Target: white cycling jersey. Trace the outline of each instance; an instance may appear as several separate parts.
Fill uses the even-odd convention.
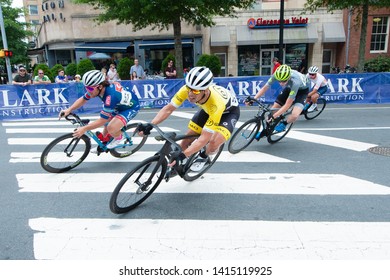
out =
[[[306,75],[309,79],[314,85],[313,89],[314,88],[318,90],[318,89],[327,85],[327,81],[325,77],[321,74],[320,73],[316,73],[316,76],[314,78],[308,74]]]

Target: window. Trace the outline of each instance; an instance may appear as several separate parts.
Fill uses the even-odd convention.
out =
[[[29,14],[32,15],[38,15],[38,6],[36,5],[30,5],[28,6],[29,8]]]
[[[374,17],[373,20],[372,32],[371,37],[370,52],[387,52],[388,42],[389,30],[388,17]]]
[[[328,49],[324,49],[323,52],[322,69],[322,73],[331,73],[331,69],[332,55],[332,50]]]
[[[238,76],[259,76],[260,62],[259,56],[260,52],[260,46],[258,45],[254,45],[252,46],[239,46],[238,49]]]

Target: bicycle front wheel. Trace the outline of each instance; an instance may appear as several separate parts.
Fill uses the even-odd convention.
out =
[[[57,138],[50,143],[44,150],[41,155],[40,162],[43,169],[49,172],[54,173],[59,173],[68,171],[74,168],[83,162],[88,155],[91,148],[91,144],[89,136],[84,135],[79,138],[74,138],[71,132],[70,133]]]
[[[122,130],[126,130],[123,133],[123,137],[126,137],[125,145],[122,147],[111,149],[110,152],[114,157],[120,158],[127,157],[133,154],[137,151],[143,146],[146,141],[148,136],[147,135],[139,136],[137,132],[135,135],[133,135],[138,125],[138,123],[131,123],[133,124],[129,124]]]
[[[116,214],[126,213],[140,205],[143,202],[150,196],[162,181],[167,171],[167,162],[165,159],[161,162],[158,154],[143,161],[123,177],[114,190],[110,199],[110,210]]]
[[[247,121],[236,130],[230,140],[228,145],[228,149],[230,153],[235,154],[242,151],[243,150],[250,145],[255,138],[256,135],[259,131],[261,127],[261,123],[258,118],[254,118]]]
[[[321,114],[325,108],[326,106],[326,100],[323,98],[318,98],[317,103],[317,108],[310,112],[307,111],[309,110],[305,110],[304,115],[307,120],[311,120],[315,118]]]
[[[224,144],[222,144],[216,153],[212,155],[209,155],[210,161],[210,163],[206,163],[204,167],[201,170],[197,171],[193,171],[191,170],[191,166],[194,161],[198,156],[199,153],[196,153],[189,158],[185,166],[186,171],[183,177],[184,181],[193,181],[195,180],[204,174],[207,170],[211,168],[218,158],[222,152],[224,147]]]
[[[293,125],[293,123],[287,123],[286,126],[285,130],[280,132],[275,131],[275,127],[279,124],[279,122],[275,122],[268,128],[268,132],[267,141],[271,144],[275,143],[279,141],[285,137],[290,130]]]

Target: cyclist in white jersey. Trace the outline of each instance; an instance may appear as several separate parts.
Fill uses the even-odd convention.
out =
[[[317,71],[320,69],[316,66],[311,66],[308,71],[307,77],[309,78],[309,79],[314,85],[311,90],[308,94],[305,107],[308,106],[311,101],[312,105],[308,108],[308,112],[310,112],[314,111],[317,107],[317,101],[320,95],[321,95],[327,92],[328,88],[327,81],[325,77]]]
[[[271,118],[275,119],[283,114],[292,106],[294,106],[292,112],[287,119],[279,123],[274,129],[278,132],[285,130],[286,124],[295,122],[301,113],[304,107],[304,102],[309,91],[309,85],[310,83],[307,77],[295,70],[293,70],[287,65],[285,64],[280,66],[254,97],[256,99],[264,95],[274,82],[278,82],[283,88],[282,92],[277,97],[272,107],[273,108],[280,109],[273,113]],[[249,100],[244,103],[248,104]]]

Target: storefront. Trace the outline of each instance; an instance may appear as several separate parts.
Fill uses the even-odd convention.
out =
[[[135,51],[138,55],[137,56],[147,72],[151,74],[157,74],[161,71],[162,65],[163,60],[170,54],[174,55],[174,39],[162,39],[160,40],[142,40],[134,42],[135,46]],[[194,38],[183,38],[182,41],[183,63],[183,68],[192,67],[194,64],[194,51],[196,47],[196,42],[200,39]]]
[[[272,60],[275,57],[279,57],[279,28],[280,24],[278,19],[265,20],[261,18],[255,19],[250,17],[247,26],[236,26],[237,32],[238,76],[270,75],[273,67]],[[318,38],[317,28],[316,24],[310,24],[308,18],[296,17],[285,19],[284,26],[283,47],[284,51],[283,56],[283,62],[289,65],[294,69],[298,69],[301,64],[307,65],[309,49],[309,45],[317,42]]]

